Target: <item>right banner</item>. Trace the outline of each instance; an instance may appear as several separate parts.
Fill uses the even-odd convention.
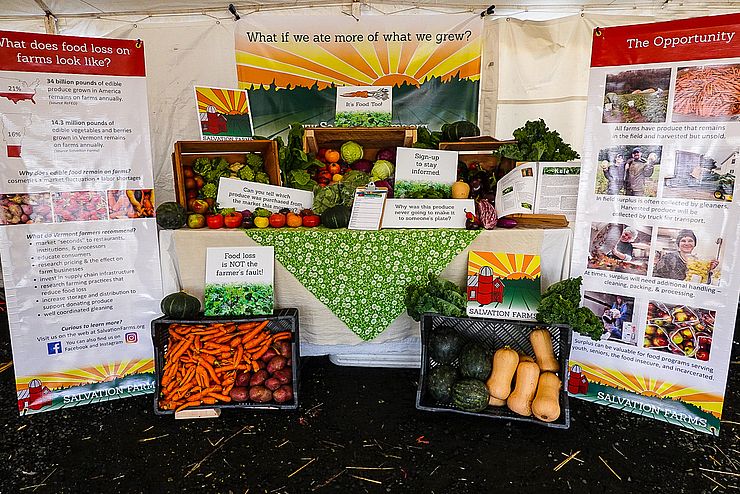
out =
[[[571,276],[583,276],[583,304],[599,316],[604,328],[600,342],[576,334],[573,339],[568,387],[571,396],[716,435],[719,430],[740,289],[738,266],[738,204],[733,199],[736,170],[740,157],[740,14],[727,15],[594,30],[587,115]]]

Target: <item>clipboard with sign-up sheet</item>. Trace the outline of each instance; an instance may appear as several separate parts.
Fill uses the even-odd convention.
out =
[[[348,229],[355,230],[379,230],[381,226],[383,214],[388,193],[387,187],[377,187],[373,184],[370,184],[366,187],[358,187],[355,192],[354,200],[350,219]]]

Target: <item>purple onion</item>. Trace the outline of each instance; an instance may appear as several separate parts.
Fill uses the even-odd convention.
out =
[[[359,171],[368,174],[372,172],[373,163],[368,160],[360,159],[355,162],[351,165],[351,169]]]

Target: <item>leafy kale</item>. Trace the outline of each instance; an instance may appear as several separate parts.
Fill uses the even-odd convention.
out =
[[[577,309],[571,312],[568,323],[572,328],[582,335],[589,336],[594,340],[599,340],[604,331],[604,326],[600,318],[593,313],[588,307],[578,307]]]
[[[320,168],[325,165],[303,151],[303,143],[304,127],[299,123],[292,123],[290,127],[287,144],[284,143],[282,138],[278,136],[275,140],[278,145],[278,156],[284,183],[289,187],[310,190],[307,183],[302,184],[294,181],[297,178],[302,181],[302,176],[291,173],[295,170],[307,170],[313,166]]]
[[[569,144],[565,143],[557,131],[550,131],[542,118],[536,121],[527,121],[524,126],[517,129],[512,133],[517,142],[513,144],[502,145],[497,151],[498,156],[512,159],[518,161],[567,161],[579,158],[578,153],[573,150]]]
[[[415,282],[407,285],[404,300],[408,313],[415,321],[419,321],[423,313],[431,312],[453,317],[461,317],[465,314],[466,298],[461,289],[452,282],[440,278],[429,272],[427,281]]]
[[[559,294],[565,299],[573,304],[573,305],[578,306],[581,299],[580,290],[582,282],[582,277],[570,278],[552,284],[545,292],[542,296],[543,299],[553,295]]]
[[[204,301],[205,314],[209,316],[241,315],[270,314],[273,310],[274,291],[272,285],[211,284],[207,284],[205,288]]]
[[[581,300],[580,290],[583,277],[577,277],[560,281],[550,286],[542,296],[536,315],[537,320],[549,324],[568,324],[575,331],[598,341],[603,333],[603,325],[600,319],[589,309],[585,307],[579,307]]]
[[[537,320],[549,324],[567,324],[571,313],[572,313],[578,308],[578,304],[564,298],[558,293],[542,298],[539,304],[536,316]]]

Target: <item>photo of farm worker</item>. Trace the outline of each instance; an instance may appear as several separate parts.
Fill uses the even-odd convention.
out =
[[[657,277],[679,280],[686,280],[689,264],[696,261],[697,257],[692,253],[697,243],[697,239],[693,231],[688,229],[680,230],[676,239],[677,251],[668,252],[664,252],[656,263],[654,268],[653,275]],[[718,259],[713,259],[709,261],[705,261],[710,272],[718,266]]]
[[[633,257],[633,242],[637,241],[638,235],[637,230],[631,227],[625,227],[620,236],[619,240],[607,255],[614,258],[624,261],[631,261]]]
[[[616,153],[611,162],[604,161],[602,168],[603,173],[607,181],[607,185],[606,194],[611,195],[618,195],[624,193],[623,189],[625,180],[625,160],[621,153]]]
[[[625,176],[625,186],[626,194],[632,196],[644,196],[645,192],[646,179],[652,175],[654,171],[654,167],[657,156],[651,153],[648,160],[642,158],[642,152],[639,147],[632,150],[631,157],[627,162],[625,166],[626,173]]]

